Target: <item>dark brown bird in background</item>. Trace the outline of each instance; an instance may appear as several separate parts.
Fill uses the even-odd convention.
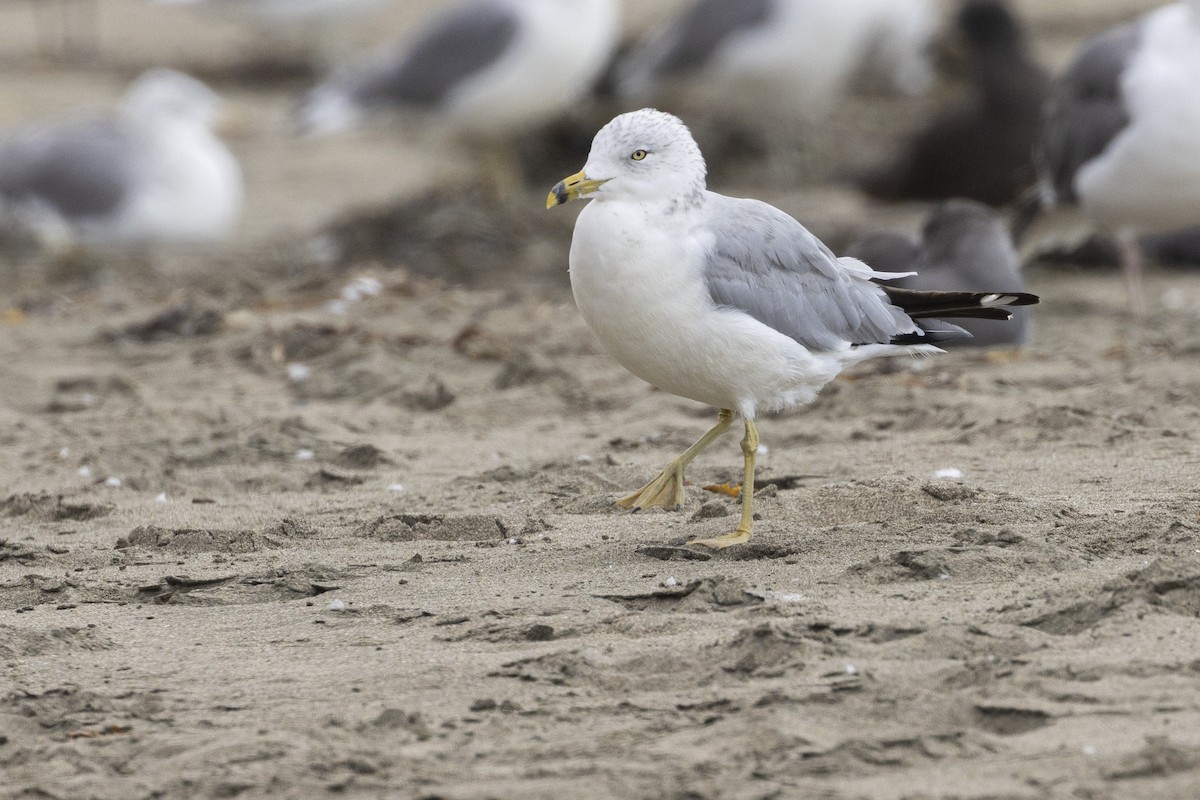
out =
[[[920,200],[931,201],[962,197],[999,207],[1009,204],[1035,183],[1031,154],[1041,125],[1041,108],[1047,96],[1049,81],[1046,72],[1028,55],[1023,27],[1005,3],[995,0],[965,0],[955,23],[966,45],[969,63],[970,98],[954,103],[935,115],[926,127],[916,132],[901,148],[894,161],[859,179],[860,188],[872,197],[887,201]]]

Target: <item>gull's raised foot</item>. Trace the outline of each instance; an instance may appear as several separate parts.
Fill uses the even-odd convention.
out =
[[[698,545],[715,550],[720,550],[734,545],[743,544],[749,541],[752,535],[750,530],[739,527],[732,532],[709,538],[703,539],[694,539],[686,543],[689,545]]]
[[[616,505],[624,509],[629,509],[635,512],[650,508],[659,507],[669,510],[677,510],[682,507],[684,496],[683,482],[684,478],[684,468],[673,462],[655,478],[635,492],[617,500]]]

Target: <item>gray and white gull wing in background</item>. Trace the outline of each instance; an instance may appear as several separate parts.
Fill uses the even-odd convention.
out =
[[[1136,21],[1104,32],[1085,43],[1061,77],[1055,82],[1044,110],[1043,134],[1034,152],[1043,180],[1042,190],[1050,203],[1073,203],[1078,201],[1074,180],[1082,166],[1101,155],[1113,140],[1131,122],[1121,87],[1122,75],[1136,52],[1141,38],[1141,22]]]
[[[114,212],[127,198],[139,180],[139,169],[126,138],[112,121],[88,119],[56,126],[44,125],[21,131],[0,144],[0,197],[8,202],[38,204],[66,219],[76,220],[101,218]]]
[[[360,104],[370,107],[402,106],[435,107],[445,102],[450,94],[473,76],[484,71],[502,58],[512,45],[518,31],[518,20],[511,7],[501,2],[456,9],[441,19],[412,44],[380,63],[377,68],[356,76],[346,76],[345,90]]]
[[[541,125],[567,109],[591,88],[608,64],[619,34],[619,0],[470,0],[431,17],[405,41],[372,58],[339,70],[305,96],[296,115],[300,131],[309,134],[329,134],[353,129],[370,116],[384,112],[417,115],[444,126],[446,132],[496,141]]]
[[[914,95],[928,89],[933,79],[927,50],[936,26],[936,18],[929,0],[696,0],[665,22],[616,64],[613,71],[616,94],[628,104],[651,103],[717,109],[730,116],[750,115],[775,118],[776,123],[799,120],[818,120],[828,115],[858,74],[868,73],[881,86]]]
[[[664,77],[697,70],[717,57],[725,43],[739,35],[769,26],[778,15],[779,0],[699,0],[669,25],[654,33],[617,67],[617,85],[623,95],[635,96],[647,92],[654,83]]]
[[[1137,236],[1200,224],[1200,49],[1200,0],[1182,0],[1151,11],[1131,24],[1117,27],[1085,43],[1054,87],[1045,111],[1042,141],[1034,156],[1039,175],[1039,190],[1024,207],[1015,227],[1024,235],[1023,250],[1033,252],[1045,238],[1075,239],[1097,227],[1115,235],[1127,284],[1131,310],[1135,316],[1145,311],[1141,279],[1142,257]],[[1071,213],[1088,223],[1082,227]]]

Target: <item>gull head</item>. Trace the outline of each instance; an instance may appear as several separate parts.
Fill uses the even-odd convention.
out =
[[[150,125],[179,123],[212,129],[217,120],[222,103],[221,98],[204,84],[188,75],[167,68],[155,68],[142,74],[131,84],[122,101],[121,114],[122,118],[140,125]]]
[[[959,13],[957,24],[965,39],[974,50],[1006,50],[1020,46],[1023,35],[1018,23],[1009,10],[1006,4],[998,0],[968,0]]]
[[[705,189],[706,166],[700,150],[685,124],[675,116],[653,109],[644,109],[616,116],[596,134],[584,170],[563,180],[553,188],[547,199],[547,208],[581,198],[616,199],[650,203],[676,203],[698,200]]]

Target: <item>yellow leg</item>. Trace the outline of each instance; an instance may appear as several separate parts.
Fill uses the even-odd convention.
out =
[[[716,424],[680,456],[671,462],[657,477],[635,492],[615,502],[619,507],[636,511],[656,507],[661,507],[673,510],[682,506],[684,496],[683,485],[685,467],[700,453],[715,440],[725,433],[732,424],[733,412],[727,409],[720,409]]]
[[[701,545],[714,549],[719,549],[747,542],[752,535],[753,515],[752,507],[754,491],[755,463],[759,442],[759,437],[753,420],[746,418],[745,423],[745,435],[741,443],[741,447],[744,457],[744,471],[741,495],[741,517],[735,531],[712,538],[692,540],[689,544]]]

